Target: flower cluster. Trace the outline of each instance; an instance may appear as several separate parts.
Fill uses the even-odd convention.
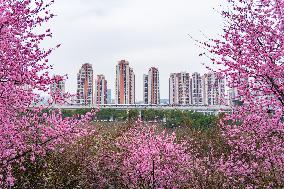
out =
[[[168,134],[164,131],[158,133],[156,127],[150,126],[143,126],[138,124],[131,128],[116,139],[113,147],[102,154],[102,158],[95,160],[93,168],[94,174],[100,177],[99,181],[103,183],[100,187],[113,185],[118,186],[118,178],[120,184],[132,188],[142,187],[151,188],[180,188],[181,186],[185,186],[190,183],[191,171],[194,166],[194,157],[190,155],[189,151],[190,147],[188,143],[185,142],[180,144],[175,141],[176,139],[175,134]],[[107,176],[99,173],[103,173],[108,172]],[[115,181],[114,177],[118,177]]]
[[[222,38],[217,40],[211,40],[203,45],[208,51],[208,56],[215,64],[222,65],[221,69],[221,73],[226,76],[230,87],[236,91],[237,95],[236,99],[242,103],[241,107],[236,107],[231,114],[226,116],[222,123],[223,135],[229,146],[230,154],[223,155],[219,162],[219,171],[225,174],[227,180],[223,185],[229,187],[253,188],[257,187],[270,188],[282,188],[284,182],[282,177],[284,156],[283,119],[284,102],[283,45],[284,40],[283,31],[283,20],[284,0],[259,1],[253,0],[244,1],[240,0],[227,0],[229,10],[222,12],[225,22]]]
[[[14,185],[13,167],[19,167],[24,170],[23,164],[28,158],[32,163],[39,156],[44,156],[50,150],[56,149],[57,145],[67,142],[71,142],[79,136],[83,135],[89,132],[85,126],[92,116],[93,112],[81,118],[62,118],[60,111],[56,110],[47,111],[45,107],[34,107],[33,105],[40,101],[39,95],[34,92],[37,91],[46,92],[54,79],[49,76],[49,71],[51,67],[48,64],[48,55],[56,48],[44,50],[40,46],[41,42],[52,36],[51,30],[49,29],[42,33],[35,30],[44,23],[49,21],[54,16],[48,9],[53,1],[45,1],[37,0],[33,1],[27,0],[0,0],[0,105],[0,188],[4,188]]]

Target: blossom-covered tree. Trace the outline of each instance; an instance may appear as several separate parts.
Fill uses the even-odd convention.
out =
[[[139,128],[139,127],[131,130],[121,138],[118,142],[119,147],[122,149],[122,164],[120,168],[121,170],[123,180],[127,185],[135,187],[162,188],[178,188],[187,184],[190,180],[190,174],[193,167],[192,161],[193,157],[188,154],[186,144],[179,144],[175,142],[176,137],[174,133],[171,135],[166,134],[164,130],[161,134],[155,134],[155,128]]]
[[[221,66],[222,73],[228,78],[229,86],[236,89],[238,93],[238,98],[243,101],[243,105],[234,109],[232,113],[226,117],[223,123],[223,134],[225,138],[230,146],[230,155],[226,155],[219,161],[220,166],[219,170],[225,174],[228,182],[223,183],[227,187],[261,187],[280,188],[284,187],[284,181],[281,173],[284,173],[284,136],[283,112],[284,106],[284,74],[283,70],[284,66],[283,62],[284,22],[284,0],[226,0],[229,10],[222,12],[225,22],[221,39],[211,40],[208,42],[202,43],[209,53],[203,53],[215,63]]]
[[[190,185],[193,171],[197,163],[193,163],[196,157],[192,156],[189,143],[177,143],[175,134],[168,134],[164,131],[162,132],[153,126],[144,126],[138,123],[137,125],[133,126],[120,136],[116,138],[113,146],[109,146],[99,154],[99,158],[94,160],[93,168],[93,174],[97,179],[101,187],[107,187],[111,186],[127,188],[182,188]]]
[[[222,14],[225,20],[224,33],[221,39],[213,40],[205,44],[212,55],[211,60],[217,64],[226,66],[222,71],[228,78],[229,86],[233,88],[237,88],[239,94],[245,102],[257,102],[261,100],[261,106],[271,106],[276,105],[279,107],[284,107],[283,68],[283,33],[284,29],[283,20],[283,0],[277,0],[268,1],[264,0],[251,0],[247,1],[237,0],[228,0],[229,6],[229,11],[223,11]],[[268,103],[264,103],[265,99]]]
[[[54,15],[47,9],[55,1],[29,0],[0,0],[0,105],[0,188],[5,188],[14,184],[13,167],[17,166],[24,171],[23,162],[28,160],[34,162],[36,157],[45,155],[47,151],[55,149],[57,144],[61,144],[67,142],[72,142],[72,140],[81,135],[87,133],[86,125],[92,113],[89,114],[79,119],[69,118],[63,119],[59,110],[50,111],[44,113],[43,107],[33,107],[33,105],[40,101],[40,97],[33,91],[41,91],[46,92],[53,81],[49,74],[48,56],[55,48],[45,50],[40,47],[42,41],[52,36],[50,28],[43,32],[39,32],[39,27],[50,20]]]

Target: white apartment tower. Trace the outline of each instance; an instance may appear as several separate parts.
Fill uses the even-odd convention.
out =
[[[148,72],[148,76],[144,74],[143,79],[143,87],[144,95],[143,93],[144,104],[159,104],[160,102],[160,96],[159,79],[159,72],[157,68],[153,67],[151,67]]]
[[[203,101],[202,84],[202,78],[200,74],[196,72],[192,74],[191,82],[190,83],[191,99],[191,104],[194,105],[198,105],[196,106],[203,105]]]
[[[93,72],[92,65],[88,63],[84,63],[86,64],[83,64],[77,75],[77,104],[82,105],[92,105],[94,101],[93,98]]]
[[[143,77],[143,100],[144,104],[149,104],[148,89],[148,85],[149,87],[148,82],[148,77],[149,79],[148,75],[144,74]]]
[[[240,100],[238,97],[238,95],[237,88],[233,87],[235,88],[231,88],[227,91],[228,95],[228,104],[229,106],[233,106],[237,105],[237,104]]]
[[[112,102],[112,98],[111,93],[112,95],[112,90],[111,89],[107,89],[107,104],[111,104]]]
[[[170,75],[169,84],[169,103],[173,105],[188,105],[191,103],[190,87],[190,77],[189,73],[183,72],[179,73],[173,73]]]
[[[57,101],[57,99],[60,101],[61,97],[62,99],[65,92],[65,82],[62,78],[61,76],[53,76],[54,81],[50,86],[50,96],[53,101],[56,105]],[[59,97],[60,99],[58,99]]]
[[[134,104],[135,102],[135,76],[132,68],[129,67],[129,62],[125,60],[121,60],[116,67],[116,74],[115,93],[115,102],[118,104]]]
[[[203,104],[206,105],[224,105],[226,104],[225,95],[225,80],[222,78],[218,77],[218,75],[217,73],[209,72],[211,73],[204,74],[202,78],[203,92]]]

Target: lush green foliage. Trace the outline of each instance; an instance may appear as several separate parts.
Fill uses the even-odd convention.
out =
[[[111,121],[131,121],[135,120],[140,116],[143,121],[150,122],[163,122],[167,128],[173,128],[181,126],[188,126],[200,129],[207,129],[215,125],[217,120],[217,116],[213,115],[205,115],[201,113],[191,111],[171,110],[159,110],[151,109],[141,110],[141,114],[137,109],[131,110],[126,110],[106,109],[102,109],[96,113],[96,120],[100,121],[104,120]],[[77,109],[75,110],[62,110],[64,117],[70,117],[76,114],[83,115],[87,112],[91,110],[87,109]]]

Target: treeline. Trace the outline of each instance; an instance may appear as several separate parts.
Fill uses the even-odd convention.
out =
[[[169,128],[173,128],[179,126],[191,126],[191,127],[204,129],[209,128],[215,125],[217,121],[218,117],[214,115],[205,115],[201,113],[197,112],[190,111],[174,110],[157,110],[153,109],[139,110],[136,109],[128,110],[106,109],[102,109],[95,114],[94,120],[101,121],[127,121],[131,122],[137,120],[138,117],[141,117],[142,121],[151,122],[157,122],[162,123]],[[92,109],[77,109],[75,110],[62,110],[63,117],[70,117],[76,115],[83,115]]]

